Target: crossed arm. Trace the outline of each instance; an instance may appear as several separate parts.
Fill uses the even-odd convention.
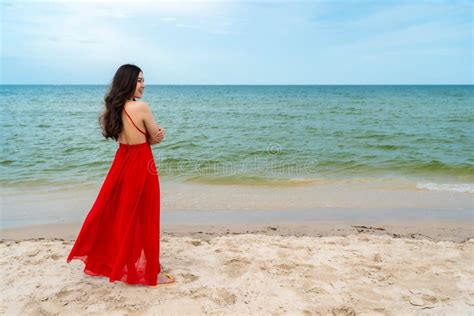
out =
[[[147,132],[148,130],[148,134],[149,132],[148,141],[151,145],[159,143],[164,139],[165,133],[165,129],[159,126],[156,122],[152,112],[151,109],[148,104],[144,102],[140,102],[140,108],[143,114],[143,118]]]

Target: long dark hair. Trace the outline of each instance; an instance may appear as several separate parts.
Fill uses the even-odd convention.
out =
[[[123,124],[121,116],[122,111],[127,100],[133,97],[138,79],[139,74],[141,70],[138,66],[131,64],[125,64],[120,66],[114,75],[112,83],[107,93],[104,98],[105,104],[105,110],[99,117],[99,123],[102,129],[102,135],[107,139],[112,138],[116,141],[123,128]]]

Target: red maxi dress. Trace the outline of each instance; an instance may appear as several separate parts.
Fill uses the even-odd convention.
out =
[[[158,174],[150,144],[148,142],[148,132],[144,132],[136,126],[124,108],[125,113],[136,128],[146,136],[147,142],[138,144],[126,144],[120,143],[110,168],[96,199],[92,207],[87,215],[77,238],[67,259],[68,264],[72,259],[81,259],[85,264],[84,273],[94,276],[104,276],[109,278],[109,283],[117,280],[130,284],[157,285],[157,277],[160,272],[160,191]]]

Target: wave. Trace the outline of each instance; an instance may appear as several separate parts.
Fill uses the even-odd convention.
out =
[[[189,177],[182,179],[186,182],[199,183],[217,185],[246,185],[257,186],[278,187],[303,186],[311,184],[320,183],[328,180],[324,179],[300,178],[272,178],[263,176],[255,175],[235,175],[233,176],[217,176],[211,177],[199,176]]]
[[[469,193],[474,194],[474,184],[465,183],[455,184],[449,184],[429,183],[417,183],[416,188],[418,189],[432,191],[441,191],[454,192]]]

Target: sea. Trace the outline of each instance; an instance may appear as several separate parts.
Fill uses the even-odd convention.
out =
[[[166,131],[165,139],[152,148],[160,179],[183,182],[224,185],[263,186],[286,186],[365,179],[365,181],[397,178],[413,182],[417,188],[432,191],[450,191],[474,194],[474,85],[203,85],[146,85],[143,101],[149,104],[157,121]],[[118,147],[116,141],[102,137],[98,118],[104,107],[103,101],[108,85],[0,85],[0,126],[1,138],[0,167],[0,187],[4,190],[23,190],[36,187],[51,188],[62,188],[103,183]]]

